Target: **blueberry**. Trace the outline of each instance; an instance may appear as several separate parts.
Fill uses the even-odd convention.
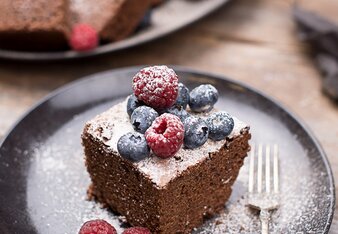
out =
[[[131,120],[133,127],[137,132],[144,133],[151,125],[154,120],[158,117],[158,113],[152,108],[147,106],[139,106],[141,107],[137,107],[133,112],[131,116]]]
[[[164,111],[166,113],[168,113],[178,116],[183,123],[185,119],[191,115],[181,106],[173,105],[175,106],[173,106],[169,108]]]
[[[189,94],[189,90],[184,84],[180,83],[178,85],[179,90],[178,91],[178,96],[175,105],[180,106],[182,106],[185,110],[189,102],[190,97]]]
[[[203,119],[192,116],[190,116],[185,120],[184,125],[185,129],[184,140],[184,145],[186,148],[193,149],[203,145],[207,140],[208,138],[209,133],[209,129],[207,124]]]
[[[226,112],[222,111],[224,112],[219,112],[211,114],[206,120],[209,128],[209,138],[213,140],[218,141],[223,139],[231,133],[234,127],[234,121],[232,117]]]
[[[135,95],[133,94],[129,96],[127,103],[127,112],[130,118],[134,110],[138,107],[143,105],[143,103],[137,99]]]
[[[197,87],[190,92],[190,98],[189,105],[192,111],[197,112],[207,112],[211,110],[218,99],[218,93],[217,89],[213,86],[209,84],[204,84],[206,85],[201,85]]]
[[[146,139],[144,135],[136,132],[130,132],[120,137],[117,144],[117,148],[119,153],[122,157],[132,161],[139,161],[147,157],[150,153],[150,149],[147,144]]]

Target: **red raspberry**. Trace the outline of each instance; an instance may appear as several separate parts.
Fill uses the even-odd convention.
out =
[[[79,232],[79,234],[117,234],[116,230],[114,227],[104,220],[97,219],[99,220],[93,220],[85,222],[81,228]]]
[[[145,103],[150,106],[156,109],[166,108],[172,106],[175,102],[178,95],[178,78],[175,72],[171,69],[166,66],[154,66],[152,67],[148,67],[141,70],[134,76],[133,81],[133,87],[134,93],[137,98]]]
[[[96,48],[98,45],[99,41],[97,32],[90,25],[84,24],[78,24],[73,27],[70,38],[70,45],[73,50],[78,51],[87,51]]]
[[[174,155],[180,148],[183,142],[184,136],[184,126],[180,119],[176,116],[171,114],[165,113],[155,119],[151,126],[145,133],[145,135],[148,145],[157,156],[163,158],[168,158]]]
[[[146,228],[140,227],[131,227],[133,228],[129,228],[122,232],[124,233],[121,234],[151,234],[150,230]]]

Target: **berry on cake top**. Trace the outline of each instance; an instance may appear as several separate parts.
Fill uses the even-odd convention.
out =
[[[185,130],[184,139],[184,143],[185,147],[189,149],[193,149],[203,145],[207,140],[209,135],[209,128],[207,124],[203,119],[198,117],[190,116],[185,120],[184,124]]]
[[[150,150],[145,137],[144,136],[144,135],[137,132],[129,132],[121,137],[118,142],[117,145],[118,150],[121,155],[125,158],[129,160],[135,161],[139,161],[145,158],[150,154]]]
[[[234,121],[232,117],[226,112],[222,111],[223,112],[212,113],[206,120],[209,127],[209,138],[214,139],[212,140],[218,141],[223,139],[230,134],[234,127]]]
[[[190,99],[190,92],[189,90],[184,84],[180,83],[178,85],[178,96],[175,103],[175,106],[180,106],[184,108],[182,109],[186,109]]]
[[[217,102],[218,98],[218,93],[217,89],[213,86],[209,84],[205,84],[197,87],[193,89],[190,93],[189,105],[192,111],[197,112],[207,112],[213,109],[214,104]]]
[[[167,158],[172,156],[179,150],[183,143],[184,135],[184,126],[180,119],[176,116],[172,114],[164,113],[160,117],[156,118],[151,127],[147,130],[145,134],[147,142],[150,147],[155,154],[159,157],[163,158]]]
[[[172,106],[176,101],[178,93],[178,77],[174,71],[166,66],[155,66],[151,67],[147,67],[141,70],[134,76],[133,81],[133,88],[135,96],[146,104],[154,108],[167,108]]]
[[[150,127],[154,120],[158,117],[158,113],[152,108],[147,106],[140,106],[133,111],[131,116],[131,120],[133,127],[135,130],[136,131],[144,134],[149,127]]]
[[[225,111],[218,112],[213,110],[214,106],[218,99],[219,95],[217,90],[212,84],[203,84],[190,91],[184,84],[178,82],[179,79],[174,70],[165,66],[152,66],[141,69],[133,78],[132,86],[134,93],[128,97],[126,110],[130,118],[130,122],[136,132],[130,132],[122,136],[117,144],[117,148],[121,156],[129,160],[135,161],[139,161],[151,155],[151,152],[158,157],[165,159],[173,156],[179,151],[182,146],[187,149],[194,149],[200,147],[209,139],[213,141],[219,141],[225,139],[232,131],[234,127],[234,119]],[[197,113],[204,113],[202,116]]]

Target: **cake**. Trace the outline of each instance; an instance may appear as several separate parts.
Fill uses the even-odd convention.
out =
[[[249,132],[249,126],[235,117],[231,117],[231,128],[225,127],[223,138],[218,135],[212,135],[212,127],[208,121],[211,116],[218,115],[219,111],[213,107],[215,100],[209,97],[209,103],[204,103],[204,108],[193,100],[195,90],[199,92],[207,89],[213,91],[209,86],[191,90],[189,105],[186,113],[190,116],[180,115],[184,112],[170,111],[157,117],[145,133],[145,137],[151,149],[151,153],[146,157],[139,160],[131,160],[123,155],[119,147],[122,137],[129,133],[140,134],[140,128],[135,128],[134,114],[139,107],[134,110],[131,119],[127,112],[132,96],[102,113],[86,123],[82,136],[82,141],[85,153],[85,161],[92,183],[88,191],[89,195],[124,216],[131,225],[147,227],[153,233],[171,234],[176,233],[190,233],[192,229],[202,224],[205,218],[209,218],[223,210],[226,202],[231,194],[231,187],[236,179],[245,158],[250,147],[248,143],[251,136]],[[170,155],[163,154],[150,141],[151,132],[160,119],[171,117],[175,121],[184,121],[184,137],[188,139],[189,119],[200,118],[201,123],[207,118],[209,134],[203,143],[194,145],[184,140],[178,149]],[[133,80],[135,84],[137,77],[151,76],[155,80],[161,70],[169,68],[163,66],[153,73],[145,69],[141,70],[142,75],[136,75]],[[134,84],[134,93],[140,102],[146,102],[149,95],[142,96],[136,89],[141,86]],[[161,81],[162,86],[176,84],[172,80],[166,78]],[[175,104],[180,100],[181,88],[177,95]],[[167,96],[165,105],[172,105]],[[155,106],[153,97],[148,99]],[[162,77],[169,77],[168,73]],[[177,117],[169,113],[176,113]],[[166,92],[171,93],[168,87]],[[170,127],[169,121],[166,128]],[[160,91],[156,90],[157,96]]]
[[[80,24],[84,24],[91,27],[97,35],[97,41],[101,40],[105,42],[117,41],[125,38],[134,32],[144,16],[152,6],[153,0],[143,0],[141,4],[139,0],[100,0],[96,1],[88,0],[57,0],[53,1],[43,0],[36,1],[30,0],[1,0],[0,7],[2,14],[0,14],[0,48],[16,50],[43,51],[65,50],[70,46],[76,51],[71,42],[73,35],[74,27]],[[82,30],[81,35],[75,35],[82,40],[80,44],[89,40],[87,30]],[[79,50],[89,50],[97,45],[91,45]]]
[[[95,1],[89,0],[70,0],[71,21],[71,25],[75,25],[81,23],[89,24],[95,29],[103,40],[110,41],[116,41],[125,38],[133,32],[151,5],[151,0],[143,0],[141,4],[139,0],[99,0]]]
[[[0,48],[23,50],[56,50],[62,48],[67,48],[67,33],[69,32],[68,15],[68,0],[56,0],[52,1],[46,0],[24,0],[0,0],[0,7],[1,11],[0,18]]]
[[[152,0],[151,3],[153,7],[155,7],[163,3],[165,1],[163,0]]]

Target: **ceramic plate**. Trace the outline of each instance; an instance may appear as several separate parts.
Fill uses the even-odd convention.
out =
[[[3,50],[0,49],[0,58],[15,60],[36,61],[61,60],[90,57],[129,48],[135,46],[151,41],[169,34],[182,28],[204,17],[219,8],[230,0],[202,0],[197,1],[185,0],[171,0],[166,2],[153,10],[151,26],[142,29],[125,39],[120,41],[99,46],[98,48],[89,52],[83,52],[81,53],[69,50],[70,51],[50,52],[26,52]]]
[[[91,219],[103,218],[110,222],[120,231],[126,226],[120,222],[123,218],[92,201],[86,200],[86,193],[90,180],[85,168],[80,137],[85,122],[122,100],[131,93],[131,78],[139,70],[138,66],[96,74],[75,82],[55,91],[34,107],[20,120],[3,141],[0,147],[0,233],[54,233],[76,233],[84,222]],[[333,216],[335,200],[333,177],[326,156],[317,141],[307,128],[289,112],[271,99],[258,91],[224,77],[180,67],[176,67],[180,80],[191,89],[202,83],[210,83],[216,86],[220,94],[220,98],[216,106],[250,124],[252,136],[251,143],[278,144],[280,148],[281,207],[272,214],[271,230],[275,233],[327,233]],[[259,220],[257,214],[246,206],[246,197],[248,174],[248,163],[247,159],[233,188],[233,192],[222,213],[218,216],[205,222],[203,226],[195,230],[194,233],[259,233]]]

